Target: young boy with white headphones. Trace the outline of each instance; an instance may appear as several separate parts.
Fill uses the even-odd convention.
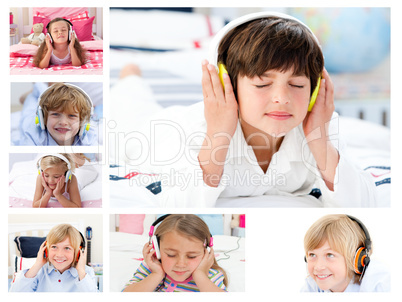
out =
[[[19,145],[37,145],[41,146],[50,145],[63,145],[80,146],[97,145],[97,134],[95,129],[90,124],[91,117],[93,114],[93,104],[91,99],[87,93],[81,88],[73,84],[61,83],[55,83],[46,89],[42,88],[37,103],[31,102],[32,104],[24,104],[22,120],[20,125],[22,134]],[[32,114],[34,105],[35,107],[36,116],[28,115],[28,113]],[[34,89],[34,92],[39,92]]]

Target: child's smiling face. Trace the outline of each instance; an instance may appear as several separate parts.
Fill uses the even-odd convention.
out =
[[[275,70],[268,70],[260,77],[256,76],[252,78],[239,76],[237,83],[238,86],[237,91],[240,115],[243,131],[253,133],[253,127],[274,137],[281,137],[297,126],[302,123],[307,113],[310,96],[310,79],[303,75],[294,75],[292,70],[288,70],[283,72]]]
[[[310,251],[308,251],[307,264],[309,274],[317,284],[321,290],[330,290],[333,292],[343,292],[347,287],[351,280],[348,274],[344,256],[333,250],[332,250],[327,241],[322,246]]]
[[[42,172],[47,185],[48,185],[51,190],[53,190],[56,188],[57,184],[61,177],[65,175],[66,170],[64,169],[62,165],[57,165],[59,166],[50,167],[45,170]]]
[[[69,25],[67,22],[63,21],[58,21],[51,24],[50,33],[55,44],[56,43],[66,43],[68,40]]]
[[[161,239],[160,245],[162,266],[165,273],[171,277],[176,281],[182,282],[189,278],[200,263],[203,258],[205,248],[202,242],[196,239],[192,239],[182,235],[175,231],[165,233]]]
[[[62,273],[71,267],[74,259],[74,249],[71,244],[68,236],[63,241],[53,244],[49,245],[48,250],[48,259],[51,264],[61,273]]]
[[[52,138],[56,141],[58,145],[72,145],[75,137],[78,133],[80,128],[80,115],[78,111],[74,108],[68,108],[68,106],[65,110],[61,110],[57,109],[49,110],[47,118],[46,126],[48,131]]]

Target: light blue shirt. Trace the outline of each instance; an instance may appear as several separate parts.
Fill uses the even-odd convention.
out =
[[[360,284],[353,283],[353,279],[349,284],[344,292],[390,292],[390,274],[386,267],[377,261],[371,260],[365,272]],[[320,292],[318,293],[332,292],[328,290],[321,290],[311,276],[308,276],[302,289],[300,290],[303,292]]]
[[[28,270],[21,271],[12,284],[11,283],[10,292],[98,292],[96,278],[93,269],[88,266],[85,267],[86,275],[81,281],[79,279],[77,270],[73,267],[61,273],[53,267],[50,263],[46,263],[39,271],[35,277],[31,278],[25,277],[25,274]]]

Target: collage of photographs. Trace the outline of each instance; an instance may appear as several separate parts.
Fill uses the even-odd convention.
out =
[[[318,293],[328,293],[324,299],[357,299],[349,292],[360,292],[363,297],[374,292],[386,302],[401,299],[397,289],[402,279],[394,268],[394,254],[401,246],[397,237],[402,228],[398,221],[402,210],[391,183],[391,132],[397,119],[391,118],[391,70],[399,61],[390,55],[397,52],[391,40],[395,24],[393,18],[400,10],[389,2],[375,7],[356,0],[330,6],[314,5],[307,1],[302,7],[290,0],[273,7],[271,2],[228,7],[219,1],[201,6],[197,3],[170,5],[140,1],[70,1],[67,6],[47,1],[16,1],[2,4],[3,17],[10,15],[9,44],[3,58],[9,56],[9,66],[2,68],[7,101],[2,103],[10,130],[4,131],[3,166],[7,168],[8,205],[3,214],[3,239],[7,235],[7,247],[2,253],[8,260],[8,281],[1,293],[10,301],[28,299],[20,292],[49,292],[40,298],[57,297],[60,292],[94,292],[86,297],[108,301],[113,298],[127,300],[149,297],[143,292],[227,292],[216,297],[227,301],[248,298],[314,300],[323,299]],[[202,293],[178,299],[205,299]]]

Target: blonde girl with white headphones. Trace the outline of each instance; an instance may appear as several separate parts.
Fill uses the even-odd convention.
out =
[[[52,202],[58,202],[64,207],[70,207],[81,208],[81,199],[78,186],[77,178],[73,173],[75,169],[75,165],[70,155],[68,154],[58,154],[45,154],[40,157],[37,163],[38,174],[36,182],[36,187],[32,207],[45,208],[51,205]]]

